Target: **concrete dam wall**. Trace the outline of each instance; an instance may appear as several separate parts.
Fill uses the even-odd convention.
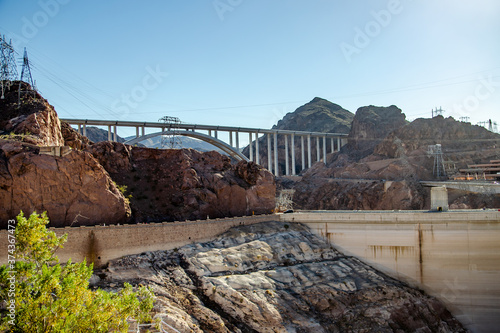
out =
[[[433,213],[425,212],[340,212],[336,211],[322,212],[305,212],[281,215],[282,221],[305,223],[314,233],[326,239],[343,252],[361,258],[366,262],[390,275],[420,288],[444,301],[455,316],[474,332],[497,332],[500,325],[500,211],[484,211],[452,212]]]

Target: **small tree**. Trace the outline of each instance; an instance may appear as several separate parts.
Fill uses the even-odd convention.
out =
[[[93,269],[93,264],[67,262],[62,266],[54,252],[66,242],[67,235],[59,237],[52,231],[47,230],[46,226],[49,222],[45,213],[39,215],[33,212],[27,220],[21,212],[17,217],[15,232],[15,255],[16,259],[14,270],[5,265],[0,267],[0,296],[3,302],[8,300],[9,278],[15,277],[15,320],[8,316],[4,306],[0,324],[0,330],[9,330],[9,332],[38,332],[42,333],[55,332],[127,332],[128,327],[127,318],[132,317],[140,321],[146,321],[151,319],[149,315],[153,305],[153,294],[146,287],[140,287],[136,293],[127,282],[119,293],[112,293],[101,290],[92,291],[88,288]]]

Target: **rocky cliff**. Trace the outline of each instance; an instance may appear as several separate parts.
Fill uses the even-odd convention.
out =
[[[81,151],[75,150],[63,157],[40,154],[40,147],[33,145],[11,140],[0,140],[0,201],[2,205],[0,212],[0,228],[6,228],[7,220],[15,217],[21,210],[28,215],[34,211],[41,212],[46,211],[54,227],[125,223],[130,215],[130,207],[105,170],[91,154]]]
[[[94,288],[117,289],[125,282],[150,286],[157,297],[154,309],[157,317],[181,332],[309,332],[313,333],[330,332],[466,332],[462,325],[452,317],[440,301],[389,277],[356,259],[343,254],[309,232],[306,227],[296,224],[286,224],[275,222],[235,228],[209,243],[191,245],[172,251],[151,252],[127,257],[111,262],[107,268],[97,272],[93,279]]]
[[[127,186],[126,195],[131,195],[131,204],[134,220],[138,222],[200,219],[270,213],[274,209],[275,195],[274,177],[265,169],[253,163],[243,162],[232,164],[229,158],[214,151],[202,153],[191,149],[178,149],[162,150],[129,146],[114,142],[100,142],[89,147],[88,151],[100,162],[118,184]]]

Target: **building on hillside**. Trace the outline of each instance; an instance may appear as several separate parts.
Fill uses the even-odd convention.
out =
[[[453,177],[455,181],[456,180],[484,180],[495,181],[500,180],[500,160],[492,160],[487,164],[482,164],[468,165],[468,168],[464,169],[459,169],[459,174]]]

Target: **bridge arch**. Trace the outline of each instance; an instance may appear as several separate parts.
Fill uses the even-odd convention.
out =
[[[218,139],[202,133],[191,131],[179,131],[166,131],[153,133],[134,138],[129,140],[123,143],[130,145],[133,145],[145,140],[158,136],[165,135],[178,135],[190,137],[198,139],[211,144],[216,147],[220,149],[232,157],[239,161],[243,160],[248,162],[249,160],[246,156],[239,152],[234,148],[222,141]]]

